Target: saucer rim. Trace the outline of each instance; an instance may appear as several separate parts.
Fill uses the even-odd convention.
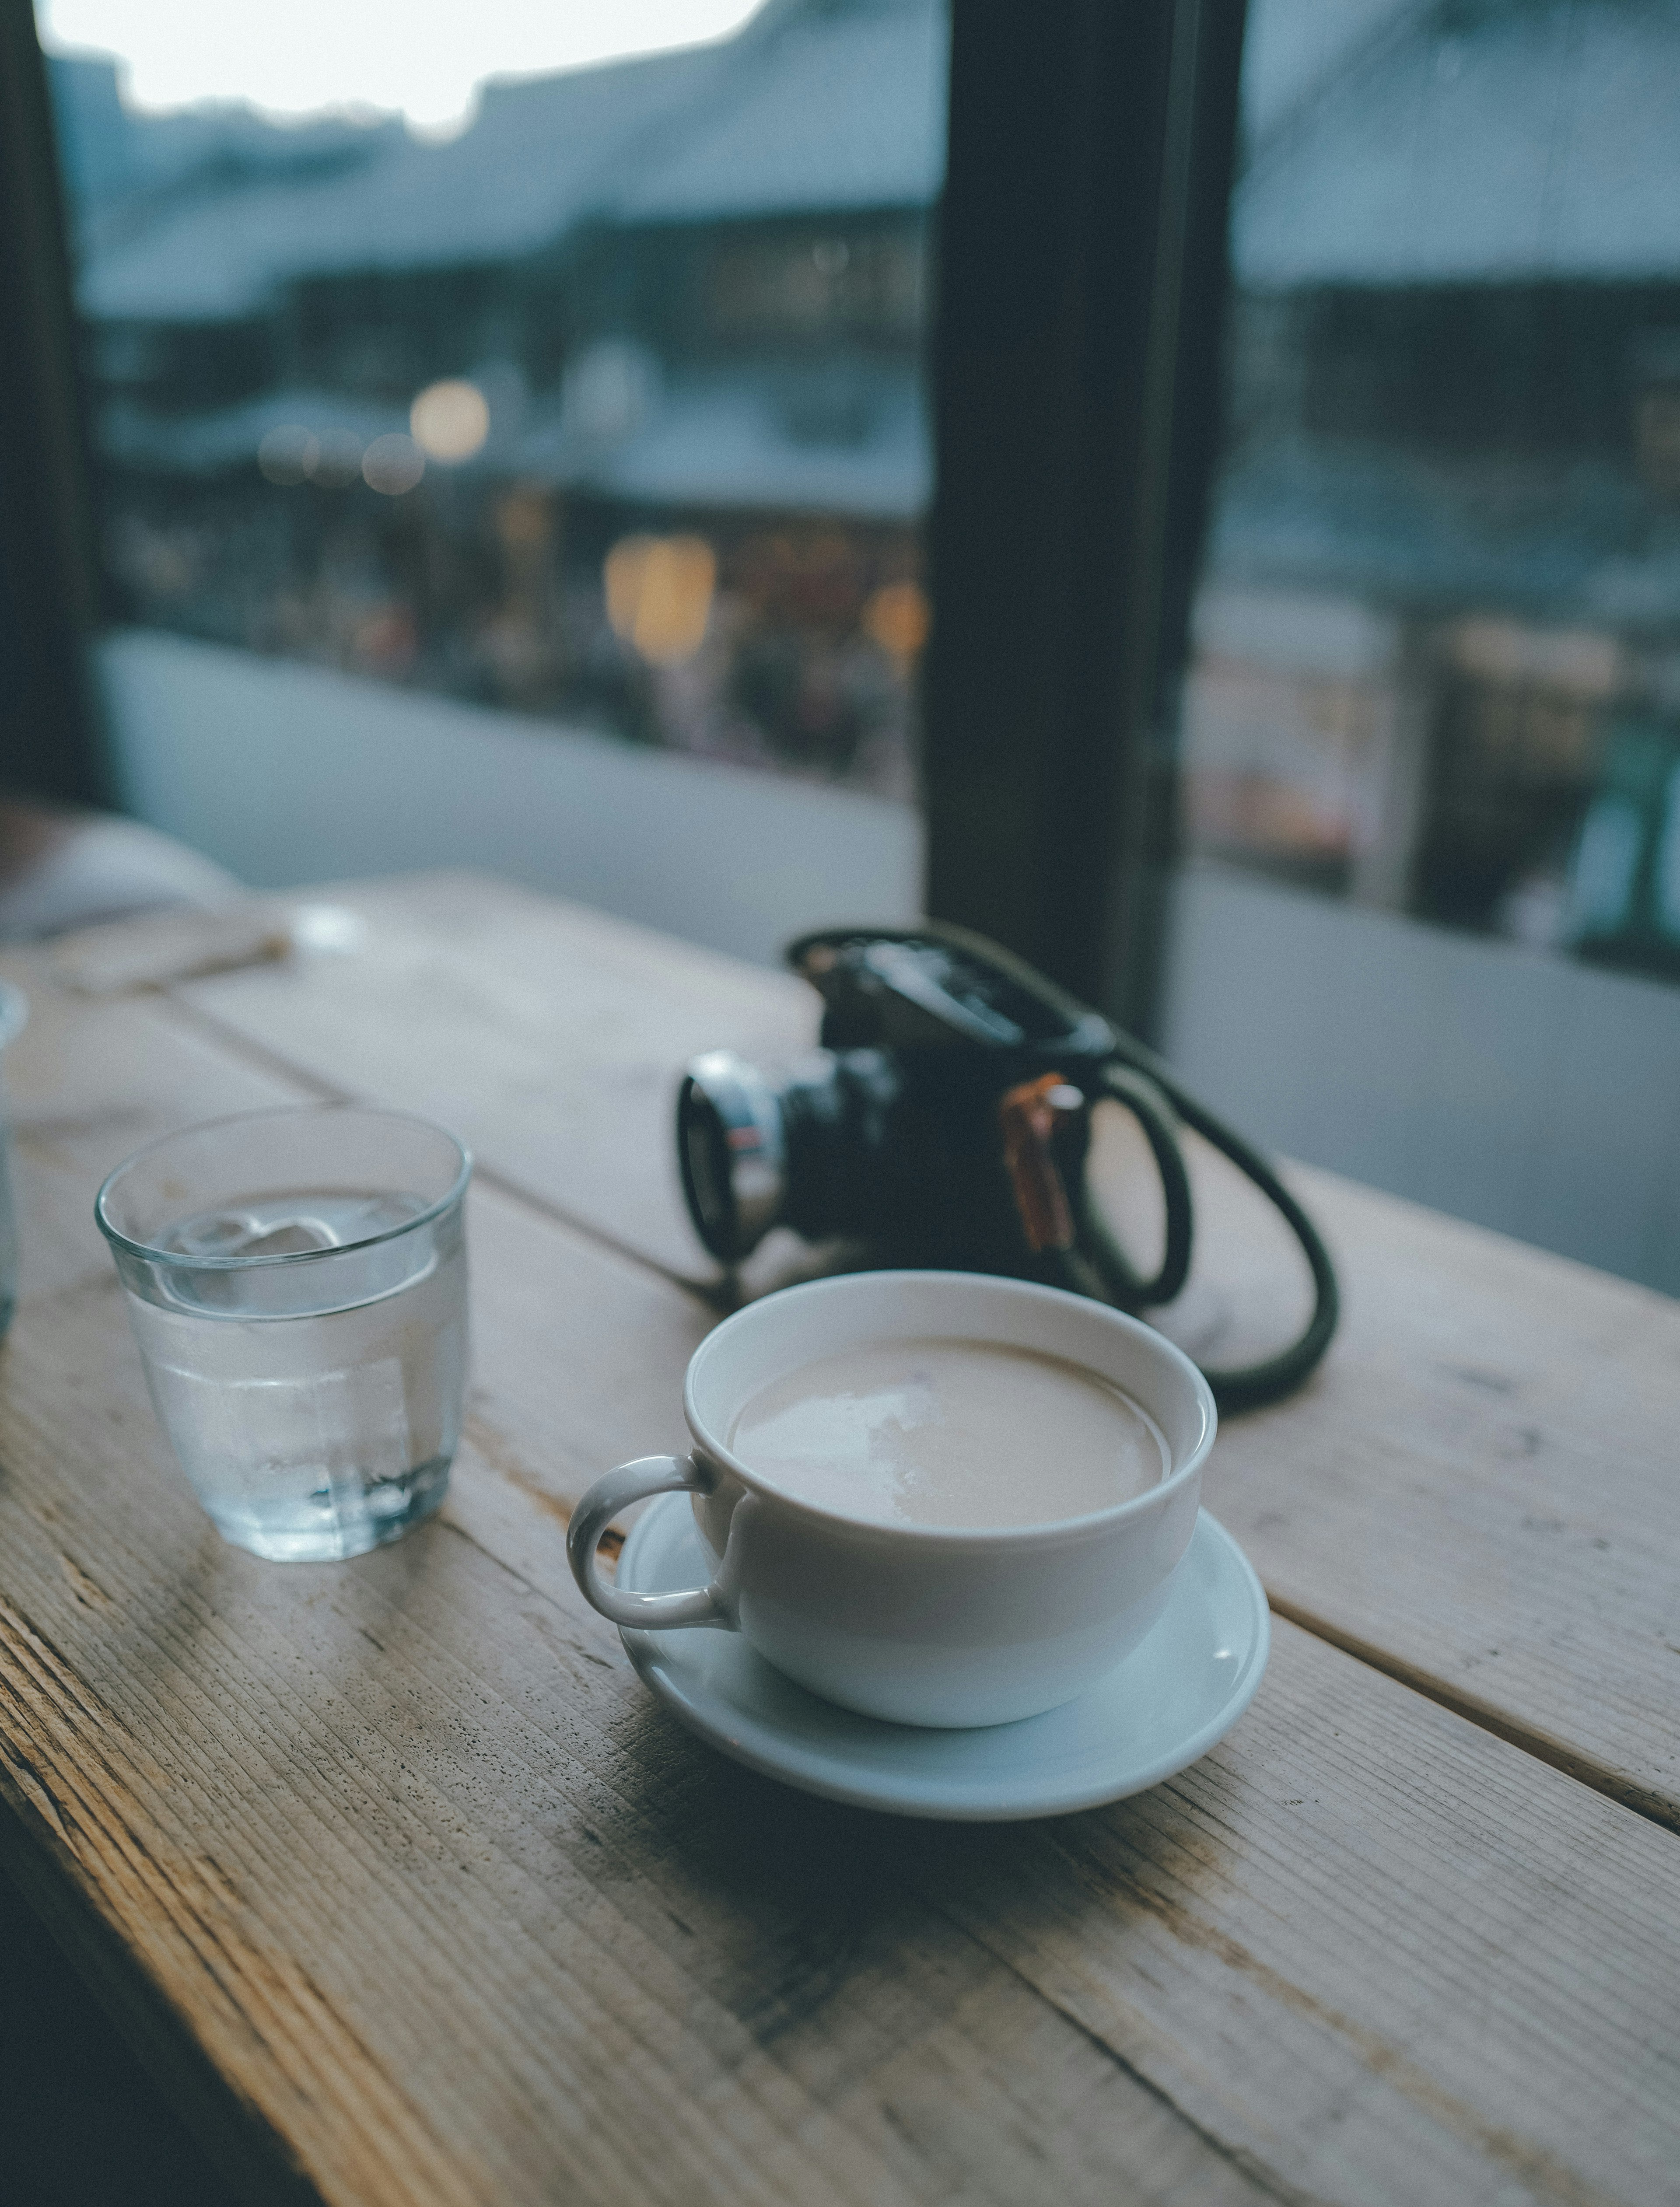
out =
[[[720,1705],[726,1713],[739,1706],[724,1698],[702,1706],[680,1690],[661,1662],[664,1634],[624,1628],[619,1636],[639,1678],[686,1730],[742,1766],[818,1797],[876,1812],[941,1821],[1003,1822],[1078,1813],[1150,1790],[1201,1759],[1226,1735],[1247,1709],[1269,1666],[1271,1618],[1264,1589],[1242,1549],[1228,1529],[1205,1508],[1199,1510],[1193,1541],[1206,1538],[1219,1549],[1252,1609],[1255,1632],[1249,1656],[1217,1714],[1149,1764],[1128,1769],[1121,1779],[1009,1797],[932,1798],[916,1791],[914,1779],[863,1780],[827,1776],[791,1765],[781,1755],[733,1733],[710,1712]],[[632,1528],[619,1559],[619,1570],[632,1563],[655,1519],[676,1508],[691,1508],[689,1495],[675,1492],[659,1497]],[[914,1729],[846,1711],[857,1724],[893,1734]],[[1116,1673],[1109,1671],[1075,1701],[1102,1694]],[[783,1731],[779,1734],[797,1749],[801,1735]],[[1013,1726],[977,1727],[989,1737]],[[755,1728],[761,1737],[771,1729],[755,1718]],[[1021,1727],[1041,1722],[1042,1717],[1017,1720]]]

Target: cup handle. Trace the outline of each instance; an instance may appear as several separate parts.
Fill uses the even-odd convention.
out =
[[[713,1587],[656,1595],[624,1591],[603,1583],[597,1570],[597,1545],[612,1519],[631,1503],[657,1493],[685,1490],[709,1492],[714,1479],[692,1458],[657,1456],[631,1461],[601,1476],[587,1491],[572,1511],[567,1531],[567,1555],[573,1575],[587,1601],[619,1627],[646,1630],[705,1624],[732,1625],[733,1621]]]

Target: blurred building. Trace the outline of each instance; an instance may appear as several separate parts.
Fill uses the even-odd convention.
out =
[[[1320,69],[1300,51],[1310,12],[1261,0],[1253,19],[1279,65],[1263,75],[1235,209],[1229,439],[1188,702],[1189,818],[1195,846],[1427,918],[1680,966],[1680,10],[1669,0],[1469,0],[1334,10],[1349,33]]]
[[[223,158],[180,163],[164,182],[147,132],[82,71],[60,99],[69,173],[83,185],[79,294],[88,329],[111,564],[138,619],[233,643],[320,658],[455,692],[597,720],[631,735],[909,788],[911,671],[925,628],[916,523],[928,498],[930,439],[920,368],[929,211],[942,181],[946,26],[939,0],[778,0],[720,45],[487,88],[471,128],[443,146],[332,124],[248,155],[231,117]]]

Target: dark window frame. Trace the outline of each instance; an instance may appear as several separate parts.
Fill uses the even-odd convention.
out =
[[[1175,703],[1217,441],[1229,204],[1236,139],[1244,0],[1066,0],[1025,13],[1010,0],[957,0],[954,9],[950,150],[942,218],[934,345],[938,486],[928,543],[934,614],[923,696],[930,913],[991,934],[1136,1029],[1155,1027],[1175,804],[1173,773]]]
[[[0,419],[7,427],[0,443],[0,792],[86,805],[113,802],[112,777],[94,694],[90,651],[103,610],[62,192],[47,85],[31,0],[0,0]]]

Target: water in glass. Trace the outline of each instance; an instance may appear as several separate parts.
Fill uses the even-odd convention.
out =
[[[466,1355],[465,1256],[459,1235],[400,1231],[427,1207],[419,1196],[302,1190],[224,1203],[180,1219],[155,1238],[159,1251],[189,1261],[168,1269],[163,1298],[129,1297],[155,1408],[202,1503],[226,1538],[268,1558],[344,1558],[397,1537],[441,1501],[457,1438]],[[218,1271],[214,1259],[279,1258],[341,1251],[329,1267],[254,1264]],[[311,1304],[305,1281],[319,1283],[320,1308]]]

